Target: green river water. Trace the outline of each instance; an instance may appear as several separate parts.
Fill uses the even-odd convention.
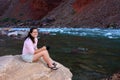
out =
[[[99,80],[103,78],[107,77],[120,70],[120,39],[112,39],[101,37],[92,37],[86,36],[88,37],[82,36],[84,37],[71,35],[63,34],[59,34],[59,33],[56,35],[40,35],[39,43],[38,47],[45,45],[49,46],[50,48],[49,52],[51,57],[58,62],[69,68],[73,74],[73,79],[71,80]],[[15,54],[21,54],[22,47],[23,43],[23,38],[22,40],[18,40],[11,38],[6,37],[8,36],[1,36],[0,43],[0,56],[11,54],[17,55]]]

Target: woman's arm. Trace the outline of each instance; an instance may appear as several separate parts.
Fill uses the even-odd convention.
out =
[[[32,42],[29,40],[28,39],[25,43],[25,45],[26,49],[24,49],[28,52],[26,53],[34,54],[35,52]]]
[[[46,50],[46,47],[44,45],[43,47],[35,50],[35,54],[44,50]]]

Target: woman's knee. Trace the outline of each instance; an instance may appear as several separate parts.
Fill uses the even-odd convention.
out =
[[[45,53],[43,54],[49,55],[48,51],[46,50],[42,52]]]
[[[49,55],[48,52],[44,50],[45,51],[40,52],[34,55],[36,56],[39,57],[37,56],[41,57],[47,55]]]
[[[33,55],[37,57],[42,57],[43,55],[43,53],[42,53],[39,52],[39,53]]]

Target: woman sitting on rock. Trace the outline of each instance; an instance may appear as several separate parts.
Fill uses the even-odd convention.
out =
[[[43,56],[44,61],[48,64],[46,65],[53,70],[57,70],[59,68],[56,67],[56,63],[54,63],[52,59],[51,59],[47,50],[45,46],[43,46],[43,47],[38,49],[37,47],[38,39],[37,40],[38,33],[38,29],[36,28],[31,28],[29,32],[27,37],[26,38],[24,42],[22,53],[22,59],[27,62],[34,62],[39,60],[41,56],[42,58]]]

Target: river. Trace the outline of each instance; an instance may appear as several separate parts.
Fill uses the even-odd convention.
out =
[[[73,74],[73,79],[71,80],[99,80],[101,79],[109,76],[115,72],[119,71],[120,69],[120,29],[111,29],[89,28],[39,28],[39,32],[42,32],[50,34],[48,35],[40,35],[39,42],[39,47],[45,45],[49,46],[50,47],[50,51],[49,51],[52,58],[69,68]],[[29,28],[13,28],[10,30],[29,30]],[[14,43],[14,46],[13,47],[19,51],[20,51],[22,47],[19,49],[15,45],[20,44],[20,46],[22,45],[22,41],[21,43]],[[7,54],[9,53],[5,51],[3,51],[5,50],[1,47],[0,47],[3,52]],[[14,51],[12,47],[8,50],[8,51],[12,49]],[[13,45],[11,40],[11,46]],[[2,47],[7,47],[8,46],[4,46]]]

